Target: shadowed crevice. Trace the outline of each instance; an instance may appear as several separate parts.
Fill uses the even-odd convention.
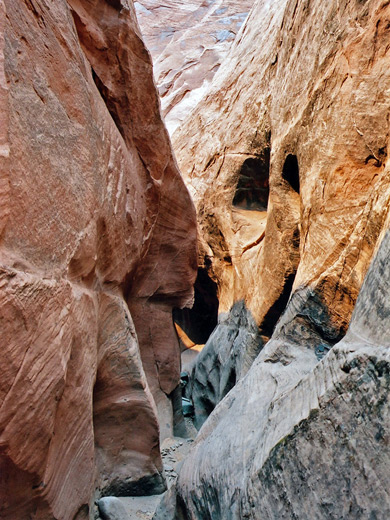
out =
[[[280,295],[274,303],[270,308],[265,316],[262,324],[261,329],[264,335],[268,337],[271,337],[277,322],[284,311],[286,307],[291,294],[291,292],[294,282],[296,273],[294,272],[288,275],[285,280]]]
[[[192,309],[185,308],[181,309],[175,308],[173,311],[173,319],[183,330],[190,339],[196,344],[205,344],[213,331],[217,325],[218,317],[218,312],[219,302],[217,294],[217,285],[209,276],[205,268],[199,268],[197,277],[194,287],[194,304]]]

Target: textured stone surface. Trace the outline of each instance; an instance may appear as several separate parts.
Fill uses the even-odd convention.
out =
[[[291,294],[295,293],[289,304],[289,333],[311,339],[314,363],[345,334],[359,290],[388,211],[389,181],[387,170],[388,114],[390,81],[386,51],[389,40],[385,27],[389,19],[389,6],[381,1],[358,3],[353,1],[301,4],[291,0],[256,2],[226,61],[216,74],[210,91],[172,138],[175,151],[198,210],[201,263],[218,284],[220,311],[227,312],[241,299],[257,324],[264,341],[270,338]]]
[[[140,0],[134,3],[146,44],[152,55],[154,63],[154,74],[161,97],[162,108],[168,130],[172,133],[201,99],[207,90],[214,75],[220,66],[253,4],[253,0],[205,0]]]
[[[390,6],[381,0],[336,2],[282,0],[278,2],[257,1],[225,65],[216,74],[211,91],[173,138],[174,146],[199,212],[201,254],[212,277],[218,281],[221,310],[227,312],[241,299],[256,322],[265,345],[247,373],[216,407],[198,434],[197,442],[179,474],[176,496],[171,492],[155,518],[168,518],[174,507],[176,519],[281,519],[386,519],[389,515],[387,490],[389,453],[388,444],[389,353],[388,302],[390,288],[388,219],[389,199],[388,132],[390,80],[388,62]],[[385,235],[380,250],[361,289],[369,265]],[[265,209],[265,175],[269,175],[269,198]],[[201,356],[208,356],[209,345],[205,346]]]
[[[104,497],[98,501],[99,514],[103,520],[130,520],[130,518],[126,511],[125,507],[119,499],[115,497]]]
[[[220,400],[228,393],[235,384],[247,371],[259,352],[263,344],[257,325],[250,313],[245,307],[244,302],[237,302],[228,314],[220,315],[219,323],[207,342],[207,347],[200,352],[193,363],[188,385],[186,389],[186,394],[193,402],[195,410],[195,425],[199,429]]]
[[[347,335],[317,366],[303,377],[299,365],[299,347],[295,346],[295,353],[284,366],[265,358],[265,353],[275,341],[271,340],[246,375],[220,404],[200,433],[194,449],[180,472],[176,498],[172,492],[161,505],[156,518],[167,518],[168,510],[177,512],[170,518],[225,518],[318,519],[387,518],[390,512],[387,489],[390,455],[388,443],[390,433],[388,400],[390,391],[389,318],[390,271],[388,261],[390,250],[390,235],[388,231],[362,287]]]
[[[102,493],[151,492],[165,488],[159,446],[158,405],[164,395],[166,409],[173,415],[168,395],[179,382],[178,340],[172,325],[165,330],[172,308],[190,304],[196,275],[195,218],[193,207],[173,159],[167,132],[161,121],[150,59],[141,39],[132,2],[75,0],[50,2],[40,0],[15,2],[8,0],[0,1],[0,162],[0,318],[2,343],[0,373],[0,518],[83,519],[92,515],[93,498]],[[143,321],[132,318],[128,306],[141,306],[146,301],[143,319],[157,332],[151,340],[138,333]]]

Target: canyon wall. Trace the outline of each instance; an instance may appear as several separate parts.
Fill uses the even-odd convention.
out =
[[[386,0],[336,1],[257,0],[225,63],[215,75],[211,90],[173,137],[174,148],[197,208],[200,237],[200,264],[218,284],[220,320],[193,368],[191,394],[200,431],[194,449],[182,467],[176,490],[168,495],[155,518],[272,519],[388,518],[388,402],[389,393],[388,322],[389,269],[387,265],[390,185],[388,159],[390,80],[388,50],[390,46],[390,6]],[[372,258],[372,266],[356,302]]]
[[[357,296],[387,215],[389,186],[387,171],[388,112],[387,31],[388,6],[380,2],[328,2],[326,6],[313,1],[298,5],[294,0],[274,2],[257,1],[225,63],[216,75],[210,92],[172,138],[180,166],[197,208],[200,233],[200,264],[218,284],[220,323],[200,357],[193,378],[193,395],[201,422],[224,394],[224,381],[231,381],[227,388],[244,374],[272,333],[288,302],[289,321],[284,333],[294,341],[304,338],[308,345],[309,369],[345,334]],[[212,372],[211,392],[205,388]],[[259,327],[257,335],[253,324]]]
[[[162,0],[137,0],[135,6],[145,42],[153,57],[155,78],[161,98],[162,110],[168,130],[172,133],[202,98],[207,91],[212,79],[226,56],[248,13],[253,4],[253,0]]]
[[[59,0],[51,3],[44,0],[0,0],[0,96],[1,110],[0,141],[0,279],[0,314],[2,345],[0,369],[0,518],[9,520],[29,518],[68,520],[94,517],[93,500],[103,494],[133,494],[163,491],[165,484],[159,447],[159,414],[163,435],[172,433],[172,398],[179,382],[180,356],[178,341],[172,320],[172,308],[191,305],[196,271],[196,231],[194,207],[177,169],[167,133],[161,121],[158,98],[153,81],[151,60],[141,38],[132,2],[125,0]]]

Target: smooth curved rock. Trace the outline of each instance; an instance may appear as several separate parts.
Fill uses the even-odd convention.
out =
[[[125,507],[118,498],[114,497],[104,497],[98,501],[99,514],[103,520],[130,520],[130,518],[126,511]]]
[[[363,283],[347,336],[313,369],[308,368],[304,378],[298,364],[299,355],[291,356],[288,363],[269,361],[264,356],[276,342],[271,340],[247,374],[221,403],[200,432],[194,449],[180,472],[176,497],[171,490],[169,507],[175,504],[177,519],[188,518],[269,518],[274,519],[295,517],[301,519],[371,518],[386,519],[389,513],[386,486],[390,456],[387,444],[390,433],[388,422],[389,412],[387,404],[390,390],[389,317],[390,272],[387,259],[390,251],[390,235],[388,231]],[[156,518],[163,518],[165,508],[162,504]],[[286,342],[282,351],[286,357]]]
[[[166,399],[168,430],[172,430],[172,404],[167,396],[178,383],[180,369],[178,340],[172,326],[164,330],[173,308],[191,304],[196,273],[196,229],[194,209],[176,166],[167,133],[161,121],[158,98],[153,82],[151,61],[140,36],[132,2],[104,0],[0,1],[0,121],[0,240],[0,316],[2,343],[0,370],[0,516],[6,520],[21,518],[82,520],[93,516],[93,500],[106,492],[124,493],[142,487],[145,492],[165,489],[159,445],[158,404],[161,395]],[[159,332],[152,343],[138,334],[139,323],[130,314],[129,305],[149,299],[144,318]],[[156,371],[156,360],[163,358],[171,364]],[[143,352],[152,351],[149,365],[143,362]],[[162,305],[165,313],[163,319],[158,313]]]
[[[237,380],[241,379],[246,373],[263,346],[263,342],[256,323],[250,313],[246,308],[244,302],[238,302],[233,307],[230,312],[219,317],[219,324],[211,335],[207,343],[197,357],[190,375],[189,384],[185,390],[186,395],[193,401],[195,412],[195,425],[199,429],[215,407],[235,385]]]

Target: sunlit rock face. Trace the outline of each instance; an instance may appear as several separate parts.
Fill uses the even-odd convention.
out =
[[[204,96],[215,73],[226,56],[248,13],[255,0],[228,1],[224,0],[139,0],[134,3],[146,44],[153,57],[155,78],[161,98],[162,110],[168,130],[172,133],[181,123],[185,117]]]
[[[200,432],[194,450],[184,464],[179,477],[175,502],[177,518],[285,519],[388,518],[388,501],[383,492],[388,478],[388,412],[384,404],[389,396],[388,325],[389,272],[387,266],[390,186],[388,156],[390,90],[389,47],[390,5],[379,0],[337,2],[281,0],[276,2],[257,1],[228,57],[215,76],[211,90],[173,137],[174,147],[197,207],[200,232],[201,260],[218,287],[221,322],[205,347],[194,370],[193,395],[201,417],[210,413],[201,402],[202,393],[215,408]],[[236,384],[220,403],[222,382],[230,379],[222,370],[205,384],[208,369],[225,358],[230,347],[229,367],[237,359]],[[256,353],[244,337],[254,319],[260,331]],[[244,305],[251,320],[237,320],[237,304]],[[355,308],[361,286],[373,257],[374,261]],[[235,339],[239,333],[243,339],[239,347]]]
[[[290,324],[284,335],[306,338],[314,365],[345,334],[357,296],[387,214],[389,183],[387,171],[388,91],[389,78],[386,51],[388,39],[385,29],[388,8],[375,1],[362,3],[348,2],[342,6],[335,2],[296,5],[291,1],[281,0],[277,2],[258,1],[250,13],[226,60],[215,76],[211,90],[174,135],[173,142],[180,166],[197,207],[200,233],[200,262],[218,285],[219,309],[225,319],[237,302],[244,302],[248,323],[254,320],[259,327],[259,338],[255,350],[251,336],[240,347],[249,352],[244,364],[240,353],[240,366],[247,368],[272,334],[289,301]],[[246,372],[236,369],[237,379]],[[219,355],[216,350],[213,355],[216,363]],[[213,345],[219,344],[214,332]]]
[[[104,494],[132,494],[162,491],[165,486],[160,455],[158,414],[164,417],[165,434],[172,431],[172,408],[169,397],[178,385],[180,368],[179,346],[172,322],[172,308],[191,304],[196,268],[196,229],[194,208],[173,159],[168,135],[161,121],[157,94],[153,83],[151,62],[141,38],[132,2],[106,0],[10,1],[0,1],[0,187],[0,316],[2,344],[0,370],[0,518],[7,520],[31,518],[64,520],[92,518],[94,497]]]

